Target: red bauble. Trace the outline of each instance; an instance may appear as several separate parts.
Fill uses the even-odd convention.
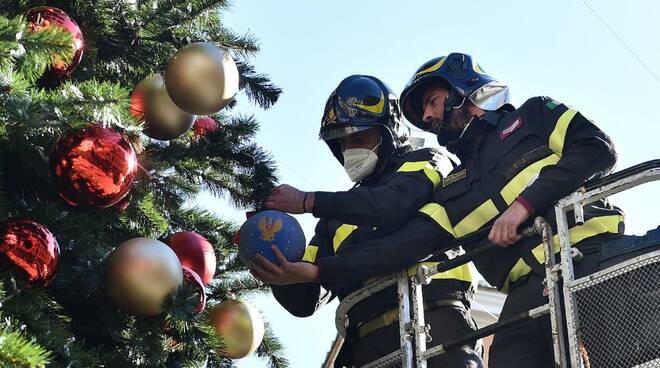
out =
[[[30,9],[27,14],[27,18],[30,23],[30,30],[34,31],[53,26],[61,27],[70,33],[72,37],[73,58],[68,64],[61,60],[53,64],[50,69],[46,72],[48,79],[61,80],[69,76],[79,64],[82,58],[84,47],[84,40],[83,35],[77,23],[63,11],[55,7],[43,6],[38,6]]]
[[[239,246],[240,244],[240,230],[239,230],[235,232],[232,238],[232,242],[235,246]]]
[[[193,285],[198,291],[199,296],[199,300],[198,304],[194,310],[195,313],[200,313],[204,310],[206,302],[206,297],[204,285],[199,275],[194,271],[186,266],[182,266],[184,281]]]
[[[137,156],[132,146],[120,133],[108,128],[104,128],[99,125],[93,125],[87,128],[68,135],[60,139],[51,155],[51,170],[53,182],[58,193],[65,201],[73,206],[79,206],[84,205],[104,208],[112,206],[121,201],[128,193],[134,178],[137,165]]]
[[[209,117],[198,117],[195,121],[193,127],[194,132],[196,137],[203,137],[209,132],[215,131],[218,127],[218,123],[213,119]]]
[[[182,265],[188,267],[197,273],[202,280],[204,285],[211,281],[214,275],[216,264],[216,256],[212,245],[202,236],[194,232],[185,231],[173,234],[167,239],[166,243],[172,248],[179,258]]]
[[[0,248],[1,262],[21,270],[27,277],[28,282],[32,285],[37,284],[46,285],[53,279],[59,260],[59,246],[52,234],[46,227],[34,221],[23,219],[11,219],[0,223]]]

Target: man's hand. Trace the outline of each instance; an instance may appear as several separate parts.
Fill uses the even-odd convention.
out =
[[[303,206],[303,200],[305,200],[305,193],[292,186],[284,184],[273,189],[269,196],[265,199],[264,204],[265,208],[278,210],[293,214],[300,214],[308,212],[312,212],[313,202],[313,193],[309,193],[305,204]]]
[[[520,240],[522,236],[518,232],[518,228],[530,215],[525,207],[517,201],[514,201],[510,206],[494,223],[488,237],[489,241],[498,246],[506,247],[515,243]]]
[[[271,248],[281,265],[274,264],[260,254],[256,255],[254,261],[249,264],[250,271],[254,277],[267,284],[283,285],[299,283],[307,283],[317,280],[319,273],[318,267],[313,264],[305,262],[289,262],[274,244]]]

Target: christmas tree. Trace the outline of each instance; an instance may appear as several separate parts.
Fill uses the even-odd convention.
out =
[[[275,183],[273,160],[253,141],[259,123],[252,117],[239,114],[234,98],[222,96],[201,115],[187,110],[224,91],[231,95],[231,66],[238,70],[240,91],[253,103],[266,110],[276,102],[281,90],[250,64],[259,47],[252,34],[237,35],[223,25],[222,16],[230,4],[222,0],[131,0],[41,1],[0,0],[0,318],[0,367],[228,367],[236,343],[218,329],[217,315],[222,315],[224,326],[240,323],[214,305],[225,301],[240,300],[264,287],[249,275],[237,256],[237,249],[232,240],[238,226],[194,205],[200,191],[207,191],[242,209],[253,210]],[[269,359],[271,368],[288,366],[277,340],[268,327],[256,353]],[[222,74],[207,77],[228,86],[185,84],[188,73],[210,65]],[[188,64],[181,55],[178,68],[171,60],[192,46],[195,59]],[[189,269],[179,266],[192,258]]]

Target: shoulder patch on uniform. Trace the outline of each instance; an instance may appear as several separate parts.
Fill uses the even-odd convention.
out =
[[[500,136],[501,140],[505,139],[514,132],[518,129],[524,125],[524,124],[523,120],[521,116],[519,116],[512,122],[507,125],[504,129],[500,131]]]
[[[457,172],[451,174],[443,178],[443,187],[446,187],[466,177],[466,169],[464,169]]]
[[[559,104],[557,101],[551,100],[544,105],[547,107],[551,110],[555,109]]]

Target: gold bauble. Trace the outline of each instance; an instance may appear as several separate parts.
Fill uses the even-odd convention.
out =
[[[137,84],[131,96],[131,104],[130,108],[131,112],[137,119],[146,122],[143,133],[154,139],[161,140],[169,140],[177,138],[189,130],[192,126],[196,117],[180,109],[171,99],[164,85],[164,80],[160,74],[155,74],[146,78]]]
[[[134,238],[124,242],[114,249],[108,257],[106,268],[106,289],[108,297],[118,306],[126,312],[139,316],[151,316],[159,314],[164,310],[166,300],[182,286],[183,276],[180,262],[173,250],[165,244],[157,240],[145,238]]]
[[[227,105],[238,91],[239,85],[239,74],[235,63],[228,52],[211,43],[200,42],[187,45],[179,50],[169,61],[166,69],[165,78],[166,88],[172,100],[178,106],[183,110],[193,114],[204,115],[213,114]]]
[[[235,300],[227,300],[211,308],[209,315],[209,319],[211,323],[215,328],[225,348],[224,350],[219,352],[221,356],[233,359],[237,359],[245,357],[253,353],[261,343],[265,332],[263,320],[259,312],[250,304],[243,301]]]

